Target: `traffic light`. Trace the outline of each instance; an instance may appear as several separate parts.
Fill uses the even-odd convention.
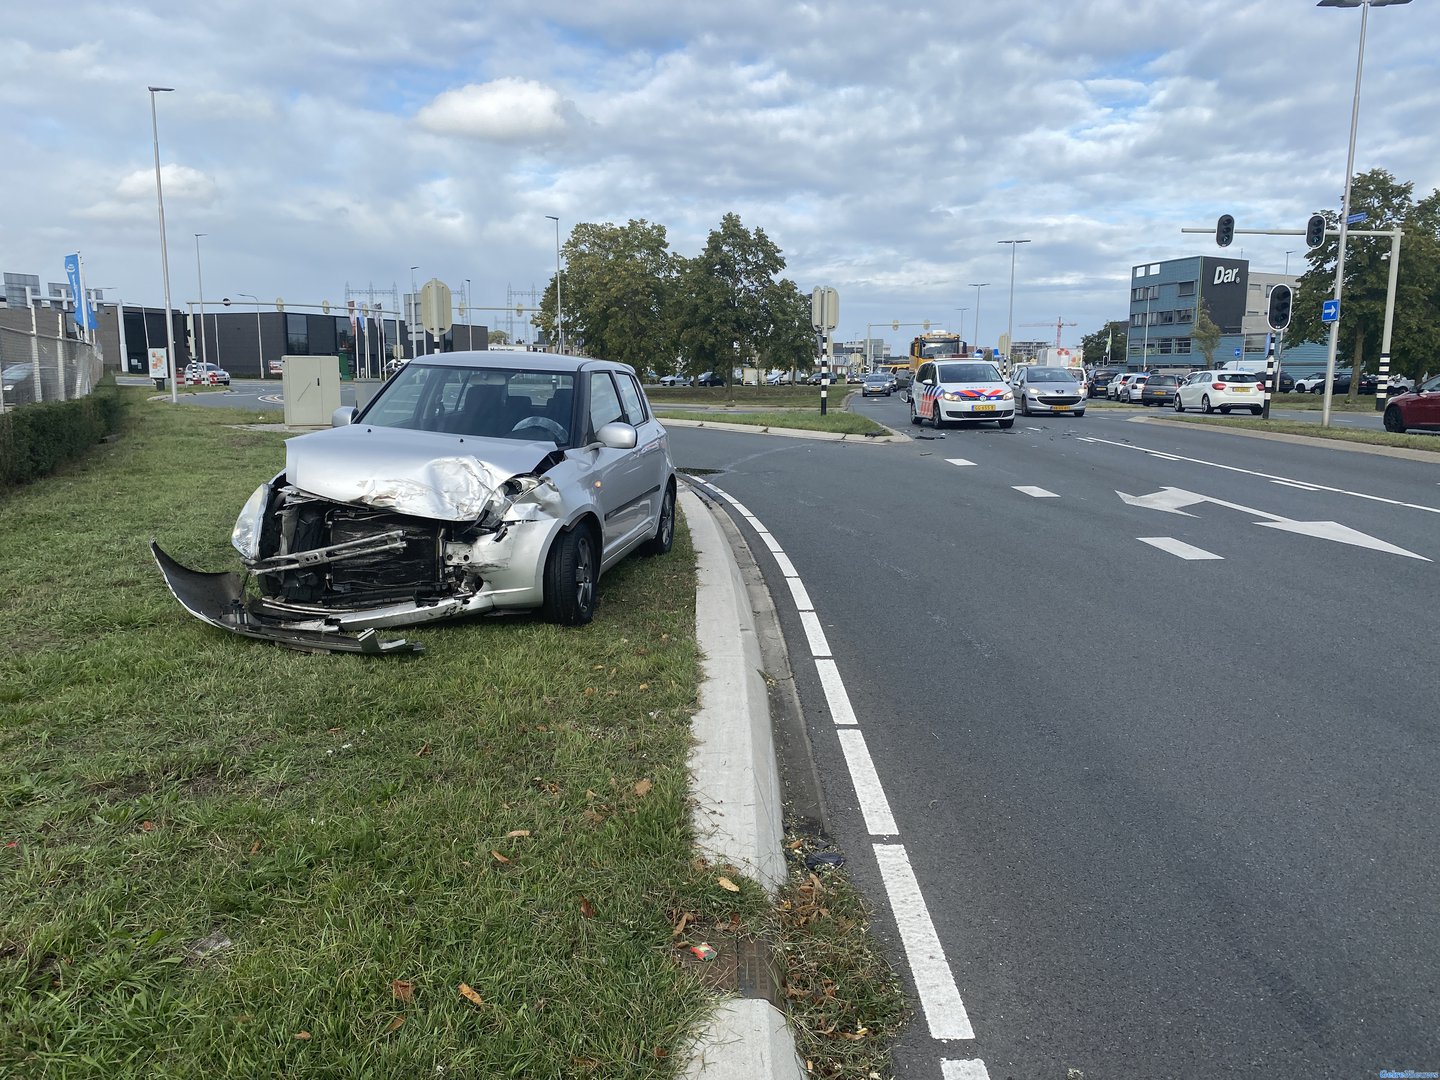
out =
[[[1287,328],[1291,320],[1293,294],[1290,286],[1282,284],[1275,284],[1270,291],[1267,319],[1269,327],[1275,331],[1282,331]]]
[[[1314,248],[1319,246],[1324,242],[1326,226],[1326,220],[1322,214],[1317,213],[1311,215],[1308,220],[1305,234],[1306,248]]]
[[[1233,242],[1235,221],[1233,215],[1223,214],[1218,218],[1215,238],[1217,246],[1226,247]]]

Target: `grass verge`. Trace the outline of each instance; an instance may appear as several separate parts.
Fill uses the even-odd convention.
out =
[[[144,546],[152,535],[183,561],[208,569],[234,568],[228,530],[248,493],[284,461],[280,435],[232,427],[234,413],[178,409],[134,391],[126,437],[0,503],[0,534],[7,539],[0,591],[0,859],[7,891],[0,927],[0,1075],[49,1077],[356,1076],[670,1077],[709,998],[702,979],[674,959],[687,942],[674,928],[684,911],[692,934],[768,927],[773,914],[758,888],[734,875],[735,893],[692,854],[685,764],[696,685],[693,551],[682,529],[671,556],[624,562],[603,580],[596,623],[570,631],[527,618],[471,621],[405,631],[425,643],[424,657],[398,660],[288,652],[203,626],[172,601]]]
[[[647,387],[645,393],[655,408],[663,408],[667,403],[680,404],[700,404],[724,408],[744,407],[769,409],[799,407],[819,408],[820,386],[795,386]],[[858,391],[859,385],[836,384],[829,387],[828,400],[831,406],[837,406],[852,389]]]
[[[1335,441],[1420,450],[1440,454],[1440,437],[1418,434],[1399,434],[1376,430],[1364,430],[1352,428],[1323,427],[1318,423],[1274,418],[1268,420],[1252,416],[1215,416],[1176,414],[1171,411],[1163,414],[1166,421],[1226,427],[1238,427],[1253,430],[1305,436]]]
[[[657,410],[656,415],[663,420],[689,420],[771,428],[782,428],[861,435],[889,435],[889,430],[861,415],[836,408],[822,417],[818,411],[793,410],[720,414]]]

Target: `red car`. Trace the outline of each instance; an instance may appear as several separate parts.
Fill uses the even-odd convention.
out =
[[[1386,431],[1401,433],[1411,429],[1426,430],[1440,430],[1440,376],[1433,376],[1413,390],[1390,399],[1382,417]]]

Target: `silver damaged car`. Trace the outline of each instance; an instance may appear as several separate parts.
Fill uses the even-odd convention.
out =
[[[255,491],[241,511],[231,538],[247,572],[207,573],[185,568],[152,541],[151,549],[173,594],[187,610],[212,626],[302,649],[371,652],[420,651],[417,642],[379,640],[378,630],[462,616],[538,609],[552,622],[586,625],[594,616],[597,584],[604,571],[632,552],[664,554],[674,537],[676,480],[664,427],[655,419],[633,369],[620,363],[538,353],[472,351],[421,356],[398,369],[364,410],[337,409],[331,428],[287,440],[285,470]]]

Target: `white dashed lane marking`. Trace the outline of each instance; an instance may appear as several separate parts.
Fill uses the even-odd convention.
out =
[[[1170,537],[1138,537],[1139,541],[1188,561],[1209,560],[1223,560],[1224,557],[1207,551]]]
[[[950,464],[962,467],[971,466],[976,464],[972,461],[960,458],[945,459]]]
[[[1014,486],[1014,490],[1035,498],[1059,498],[1059,495],[1041,487],[1031,486]]]

